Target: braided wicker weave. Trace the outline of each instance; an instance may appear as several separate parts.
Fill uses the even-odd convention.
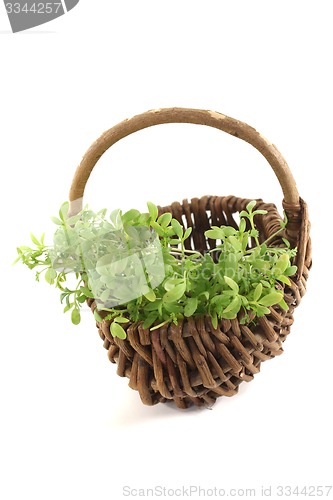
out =
[[[261,362],[283,353],[282,344],[289,333],[293,320],[293,313],[305,292],[308,273],[311,266],[311,249],[307,205],[299,196],[294,179],[284,159],[275,147],[251,127],[243,123],[215,112],[180,108],[171,108],[150,111],[120,123],[103,134],[88,150],[75,174],[70,193],[71,215],[81,211],[85,185],[94,166],[105,151],[116,142],[136,131],[155,125],[166,123],[193,123],[214,127],[245,140],[261,152],[273,169],[281,185],[284,195],[283,206],[288,218],[288,224],[284,234],[275,238],[274,245],[282,244],[282,237],[287,237],[291,244],[299,248],[294,262],[298,267],[297,275],[291,278],[291,285],[284,288],[285,300],[289,307],[288,311],[283,311],[277,306],[270,307],[270,314],[258,319],[256,326],[241,325],[238,320],[221,320],[215,330],[209,316],[186,318],[177,325],[171,323],[153,331],[142,328],[142,324],[134,323],[126,325],[127,338],[123,340],[110,336],[110,321],[103,320],[97,327],[111,362],[118,364],[117,375],[129,378],[129,387],[138,390],[143,403],[149,405],[173,400],[179,408],[186,408],[193,404],[200,406],[211,406],[218,396],[231,396],[237,393],[241,381],[250,381],[260,369]],[[250,200],[233,197],[206,196],[159,208],[160,213],[168,211],[186,228],[193,227],[191,236],[186,242],[187,248],[203,252],[214,247],[215,241],[206,239],[204,232],[212,226],[229,225],[238,228],[233,215],[244,209]],[[256,221],[260,240],[263,241],[279,229],[281,218],[274,203],[264,203],[260,198],[255,207],[267,210],[267,215],[258,215]],[[96,306],[94,300],[89,298],[88,303],[93,311]]]

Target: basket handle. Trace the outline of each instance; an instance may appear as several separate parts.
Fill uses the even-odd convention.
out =
[[[69,214],[74,215],[80,212],[86,183],[95,165],[101,156],[114,144],[123,138],[137,131],[156,125],[170,123],[189,123],[209,126],[223,131],[247,142],[257,149],[266,159],[272,168],[281,186],[284,196],[283,204],[288,220],[286,231],[287,237],[298,246],[297,261],[299,277],[303,271],[305,261],[309,260],[309,231],[310,227],[306,203],[300,198],[294,178],[285,160],[276,147],[252,127],[243,122],[213,111],[184,108],[163,108],[149,111],[125,120],[103,133],[99,139],[93,143],[84,156],[74,175],[69,195],[70,205]]]
[[[300,203],[298,192],[294,178],[284,158],[275,146],[253,128],[245,123],[213,111],[182,108],[167,108],[163,109],[152,110],[125,120],[103,133],[101,137],[95,141],[85,154],[75,173],[70,192],[69,199],[71,203],[70,214],[78,213],[82,207],[82,200],[86,184],[93,169],[98,160],[110,147],[121,139],[139,130],[156,125],[170,123],[189,123],[210,126],[221,130],[247,142],[257,149],[266,159],[271,166],[277,177],[281,186],[286,204],[299,207]]]

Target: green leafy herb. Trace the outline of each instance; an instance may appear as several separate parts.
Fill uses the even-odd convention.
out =
[[[291,249],[284,233],[286,220],[281,223],[281,229],[264,241],[260,241],[259,232],[255,223],[256,215],[265,216],[265,210],[255,210],[256,202],[252,200],[240,214],[239,229],[228,226],[213,226],[205,232],[212,249],[204,254],[185,248],[185,242],[191,235],[192,227],[185,229],[169,212],[158,216],[158,208],[149,201],[147,214],[134,209],[123,214],[120,210],[115,210],[108,216],[105,209],[96,213],[86,207],[76,216],[68,218],[68,202],[60,207],[59,216],[51,219],[57,226],[52,247],[44,244],[44,235],[39,240],[31,233],[32,246],[22,246],[17,249],[18,256],[15,262],[21,261],[31,269],[36,269],[37,281],[44,274],[45,281],[60,290],[60,299],[65,311],[70,311],[73,324],[79,324],[81,319],[80,311],[83,303],[88,299],[95,299],[97,307],[93,310],[96,321],[110,320],[110,331],[113,336],[122,339],[126,338],[126,326],[131,322],[143,321],[143,328],[155,329],[162,325],[172,322],[176,323],[185,317],[210,315],[213,327],[217,328],[219,319],[235,319],[240,313],[241,323],[247,323],[270,312],[270,307],[277,305],[283,310],[289,310],[284,298],[283,288],[291,284],[290,279],[298,269],[292,262],[297,249]],[[269,246],[278,234],[281,246]]]

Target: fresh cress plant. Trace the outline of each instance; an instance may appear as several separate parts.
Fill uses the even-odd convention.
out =
[[[31,269],[37,269],[36,276],[37,281],[43,275],[46,281],[60,290],[60,297],[65,312],[70,311],[73,324],[79,324],[81,306],[89,298],[94,298],[97,305],[94,314],[97,321],[111,320],[110,329],[112,336],[126,338],[125,325],[134,322],[143,321],[143,327],[153,330],[167,323],[176,323],[184,317],[210,315],[213,327],[217,328],[219,319],[239,319],[244,325],[270,312],[270,307],[277,304],[283,311],[288,309],[283,293],[284,285],[290,285],[289,277],[294,275],[297,269],[291,262],[296,253],[296,249],[291,249],[288,241],[283,238],[284,247],[270,246],[270,242],[285,228],[286,220],[281,223],[281,229],[264,242],[259,243],[259,234],[255,224],[255,215],[267,213],[263,210],[254,210],[256,202],[252,200],[240,214],[239,229],[228,226],[214,227],[205,232],[205,237],[216,242],[216,247],[203,254],[185,248],[185,240],[191,236],[191,228],[185,229],[169,212],[158,216],[158,208],[149,201],[147,214],[133,209],[125,213],[117,209],[108,216],[106,209],[96,213],[86,207],[76,216],[68,217],[68,203],[61,205],[58,218],[52,216],[52,220],[57,226],[52,247],[44,244],[44,234],[39,240],[31,234],[34,247],[22,246],[17,249],[18,255],[16,261],[21,261]]]

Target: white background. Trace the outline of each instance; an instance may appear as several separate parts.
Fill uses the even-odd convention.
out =
[[[225,488],[256,488],[259,496],[261,485],[332,485],[332,359],[331,282],[332,243],[331,214],[332,124],[332,38],[330,2],[282,1],[138,1],[82,0],[74,10],[55,21],[25,33],[11,34],[4,7],[0,4],[1,79],[0,84],[1,245],[0,448],[0,498],[5,500],[106,499],[122,498],[122,488],[191,485]],[[63,315],[57,292],[46,284],[36,284],[33,274],[21,265],[11,268],[16,246],[29,242],[29,232],[53,234],[50,219],[67,196],[74,170],[88,146],[106,129],[125,118],[147,110],[171,106],[193,107],[217,110],[251,124],[278,146],[294,173],[301,196],[309,203],[314,247],[314,263],[307,294],[295,315],[295,322],[283,356],[263,365],[253,383],[241,386],[238,397],[220,399],[212,410],[179,411],[169,406],[143,407],[139,398],[115,372],[107,357],[90,312],[84,313],[80,327],[72,326],[69,315]],[[206,194],[262,197],[281,206],[282,192],[266,161],[248,145],[215,130],[197,126],[167,125],[139,132],[113,147],[98,164],[89,182],[85,198],[93,208],[143,208],[147,199],[160,204]]]

